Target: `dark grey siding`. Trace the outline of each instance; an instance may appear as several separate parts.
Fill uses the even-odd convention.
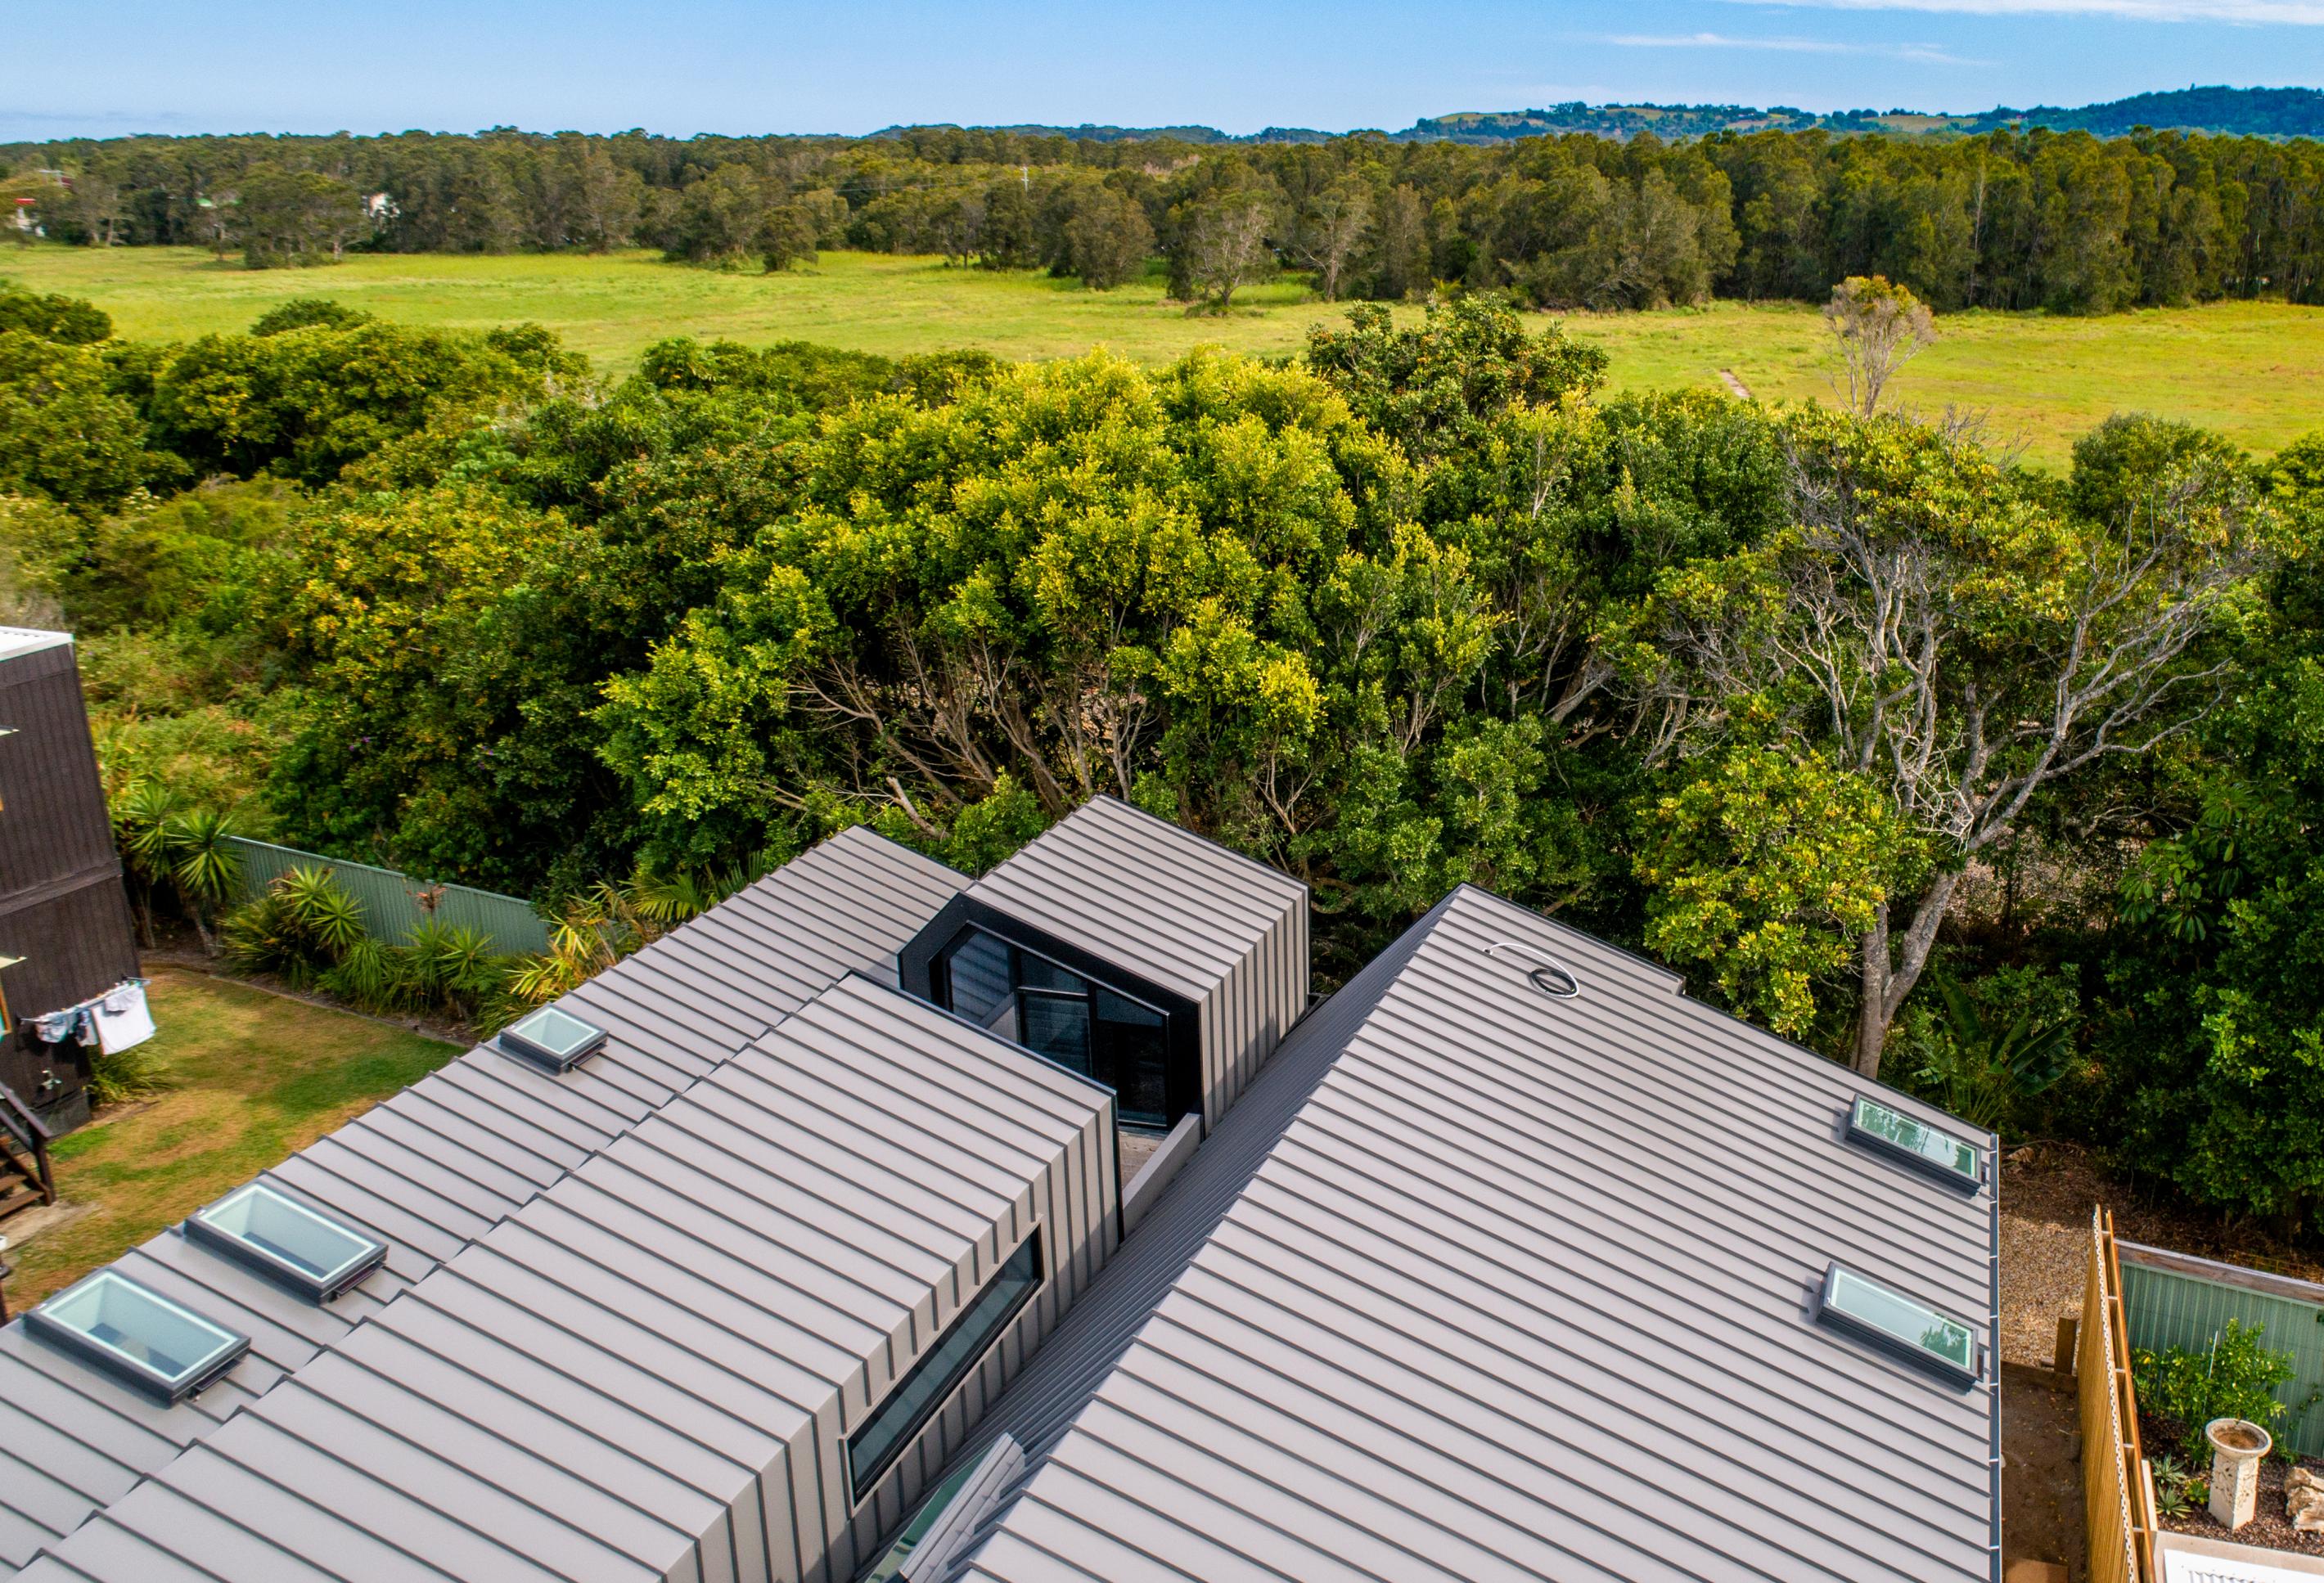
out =
[[[1059,1438],[1050,1429],[1074,1403],[1062,1364],[1054,1400],[1030,1400],[1046,1363],[991,1419],[1055,1442],[961,1575],[985,1583],[1292,1578],[1324,1583],[1766,1579],[1766,1583],[1984,1583],[1996,1574],[1992,1383],[1960,1390],[1815,1324],[1812,1294],[1828,1262],[1838,1260],[1983,1329],[1996,1309],[1991,1194],[1960,1194],[1845,1143],[1841,1118],[1864,1083],[1846,1070],[1673,993],[1668,974],[1481,892],[1458,891],[1360,1019],[1267,1153]],[[1541,995],[1504,943],[1554,955],[1582,980],[1578,999]],[[1146,1258],[1134,1237],[1114,1277],[1125,1289]],[[1081,1311],[1093,1329],[1114,1282]],[[1176,1187],[1197,1188],[1200,1156]]]
[[[1108,796],[1085,805],[975,883],[969,896],[1157,984],[1199,1006],[1203,1054],[1203,1110],[1206,1126],[1214,1126],[1305,1009],[1310,978],[1309,897],[1305,884]]]
[[[153,1472],[307,1360],[299,1346],[328,1344],[428,1275],[850,972],[894,982],[895,953],[967,881],[956,873],[862,830],[836,836],[568,996],[563,1004],[612,1033],[604,1052],[561,1077],[485,1046],[472,1051],[265,1173],[266,1180],[388,1242],[388,1264],[328,1310],[300,1309],[306,1330],[254,1348],[253,1357],[200,1398],[168,1410],[146,1408],[124,1389],[11,1327],[0,1331],[0,1403],[15,1404],[18,1418],[5,1454],[27,1468],[79,1470],[74,1477],[0,1477],[0,1569],[21,1565],[114,1498],[121,1483]],[[189,1245],[174,1227],[127,1257],[121,1267],[141,1278],[160,1266],[200,1272],[220,1295],[193,1305],[276,1309],[288,1301],[226,1260]]]
[[[0,972],[0,983],[16,1026],[0,1032],[0,1081],[61,1127],[86,1117],[87,1060],[77,1051],[46,1046],[23,1027],[24,1019],[78,1003],[137,973],[138,958],[72,645],[64,640],[0,658],[0,726],[15,733],[0,738],[0,954],[26,960]],[[0,652],[29,640],[17,629],[0,629]]]

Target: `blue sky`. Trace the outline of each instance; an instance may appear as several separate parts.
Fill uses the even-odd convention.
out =
[[[1424,115],[1581,99],[1977,110],[2001,104],[2076,104],[2197,83],[2324,86],[2324,0],[1460,0],[1410,4],[1185,0],[1176,5],[920,3],[750,4],[731,0],[401,0],[390,5],[272,0],[81,0],[41,6],[11,0],[0,138],[138,132],[540,129],[863,133],[894,122],[1206,124],[1241,133],[1269,124],[1401,128]]]

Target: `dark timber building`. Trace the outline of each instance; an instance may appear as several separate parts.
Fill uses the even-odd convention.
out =
[[[1685,998],[1674,974],[1475,889],[1458,889],[1337,993],[1308,1010],[1305,888],[1113,802],[1099,801],[975,883],[860,830],[834,839],[0,1331],[0,1573],[30,1583],[1090,1583],[1561,1582],[1996,1583],[1999,1576],[1994,1139]],[[1124,1182],[1115,1132],[1176,1118],[1178,1143]]]
[[[136,943],[93,748],[72,641],[66,633],[0,627],[0,993],[9,1014],[0,1042],[0,1083],[58,1132],[87,1119],[88,1066],[84,1048],[71,1040],[51,1045],[38,1038],[30,1019],[88,1000],[137,974]]]

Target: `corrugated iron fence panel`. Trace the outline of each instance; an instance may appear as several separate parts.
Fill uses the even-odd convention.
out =
[[[471,928],[493,940],[497,951],[511,953],[540,953],[548,948],[547,925],[521,898],[451,884],[429,886],[403,873],[240,837],[228,841],[239,855],[244,899],[256,897],[278,877],[298,867],[323,868],[357,901],[371,934],[392,943],[401,940],[416,925],[430,917],[446,925]],[[421,897],[433,897],[433,908],[422,905]]]
[[[2130,1345],[2136,1348],[2159,1350],[2174,1345],[2197,1353],[2208,1352],[2230,1319],[2264,1329],[2261,1343],[2269,1350],[2290,1355],[2295,1373],[2274,1394],[2294,1411],[2276,1427],[2279,1439],[2301,1455],[2324,1455],[2324,1288],[2317,1288],[2314,1302],[2234,1284],[2235,1275],[2215,1280],[2184,1269],[2159,1267],[2140,1249],[2126,1246],[2122,1250],[2123,1298]],[[2304,1284],[2253,1272],[2255,1277],[2291,1288]]]

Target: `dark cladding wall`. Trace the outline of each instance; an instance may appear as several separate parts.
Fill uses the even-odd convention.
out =
[[[78,1052],[42,1045],[30,1033],[28,1019],[97,995],[137,971],[137,945],[110,829],[73,648],[63,642],[0,660],[0,726],[15,733],[0,738],[0,954],[26,960],[0,972],[12,1022],[0,1039],[0,1079],[61,1130],[86,1118],[87,1063]]]

